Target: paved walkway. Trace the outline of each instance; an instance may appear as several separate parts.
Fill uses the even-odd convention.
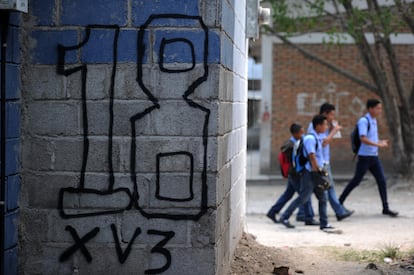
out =
[[[337,228],[342,230],[344,234],[328,234],[320,231],[318,227],[304,225],[295,221],[295,215],[289,220],[297,227],[293,229],[287,229],[282,225],[274,223],[264,215],[285,189],[285,181],[257,181],[258,177],[249,168],[258,168],[253,166],[258,161],[252,161],[252,156],[248,154],[247,163],[247,175],[248,181],[247,185],[246,226],[246,231],[256,236],[258,241],[265,245],[278,247],[317,246],[344,246],[362,249],[380,249],[387,245],[399,246],[403,249],[414,249],[414,193],[408,188],[397,184],[388,188],[388,193],[390,208],[400,212],[399,218],[391,218],[381,214],[382,209],[377,187],[374,181],[369,178],[353,191],[346,201],[346,208],[355,210],[355,214],[347,219],[338,222],[330,206],[328,205],[329,222]],[[340,194],[346,184],[337,184],[336,191]],[[317,214],[317,199],[313,196],[313,205]]]

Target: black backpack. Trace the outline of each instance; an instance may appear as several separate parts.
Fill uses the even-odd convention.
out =
[[[361,145],[360,134],[359,135],[358,123],[357,123],[352,131],[350,136],[351,140],[351,147],[354,154],[354,159],[358,152]],[[369,132],[370,128],[370,123],[368,117],[364,116],[365,120],[366,118],[368,123],[367,132]]]

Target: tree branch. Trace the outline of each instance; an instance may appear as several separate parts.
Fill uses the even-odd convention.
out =
[[[282,35],[271,30],[270,30],[272,34],[281,40],[286,44],[294,48],[300,52],[304,57],[310,60],[315,61],[335,72],[362,86],[375,93],[378,93],[378,88],[373,85],[357,77],[351,73],[323,59],[308,51],[296,44],[290,41],[289,39]]]
[[[399,12],[401,13],[404,20],[409,27],[412,33],[414,33],[414,19],[410,14],[409,12],[410,8],[406,6],[410,4],[408,4],[404,2],[404,4],[400,1],[402,0],[394,0]]]

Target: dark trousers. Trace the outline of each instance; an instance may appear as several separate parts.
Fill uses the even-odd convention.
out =
[[[383,206],[383,210],[388,210],[387,191],[386,182],[383,170],[382,164],[377,156],[358,156],[358,160],[354,176],[351,180],[347,185],[340,196],[339,201],[343,204],[345,200],[352,190],[359,185],[363,178],[368,169],[372,174],[375,177],[379,192],[382,202]]]

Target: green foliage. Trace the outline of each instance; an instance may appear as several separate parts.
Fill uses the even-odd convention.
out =
[[[402,255],[399,249],[399,247],[391,244],[388,244],[383,247],[380,252],[380,256],[382,259],[386,258],[390,258],[394,260],[399,259],[400,259]]]
[[[387,6],[375,7],[373,3],[366,9],[362,9],[355,5],[353,1],[349,0],[334,0],[330,1],[320,0],[298,0],[294,1],[282,0],[265,0],[270,4],[272,9],[273,27],[272,32],[282,33],[287,36],[318,31],[327,33],[330,37],[325,43],[330,44],[337,44],[344,39],[344,32],[350,34],[357,42],[361,40],[366,32],[377,33],[384,37],[388,37],[393,33],[398,32],[405,24],[400,13],[392,6]],[[341,8],[341,14],[332,11],[332,3],[336,3],[337,6]],[[414,7],[407,10],[414,15]],[[331,4],[331,9],[327,9],[327,4]]]

